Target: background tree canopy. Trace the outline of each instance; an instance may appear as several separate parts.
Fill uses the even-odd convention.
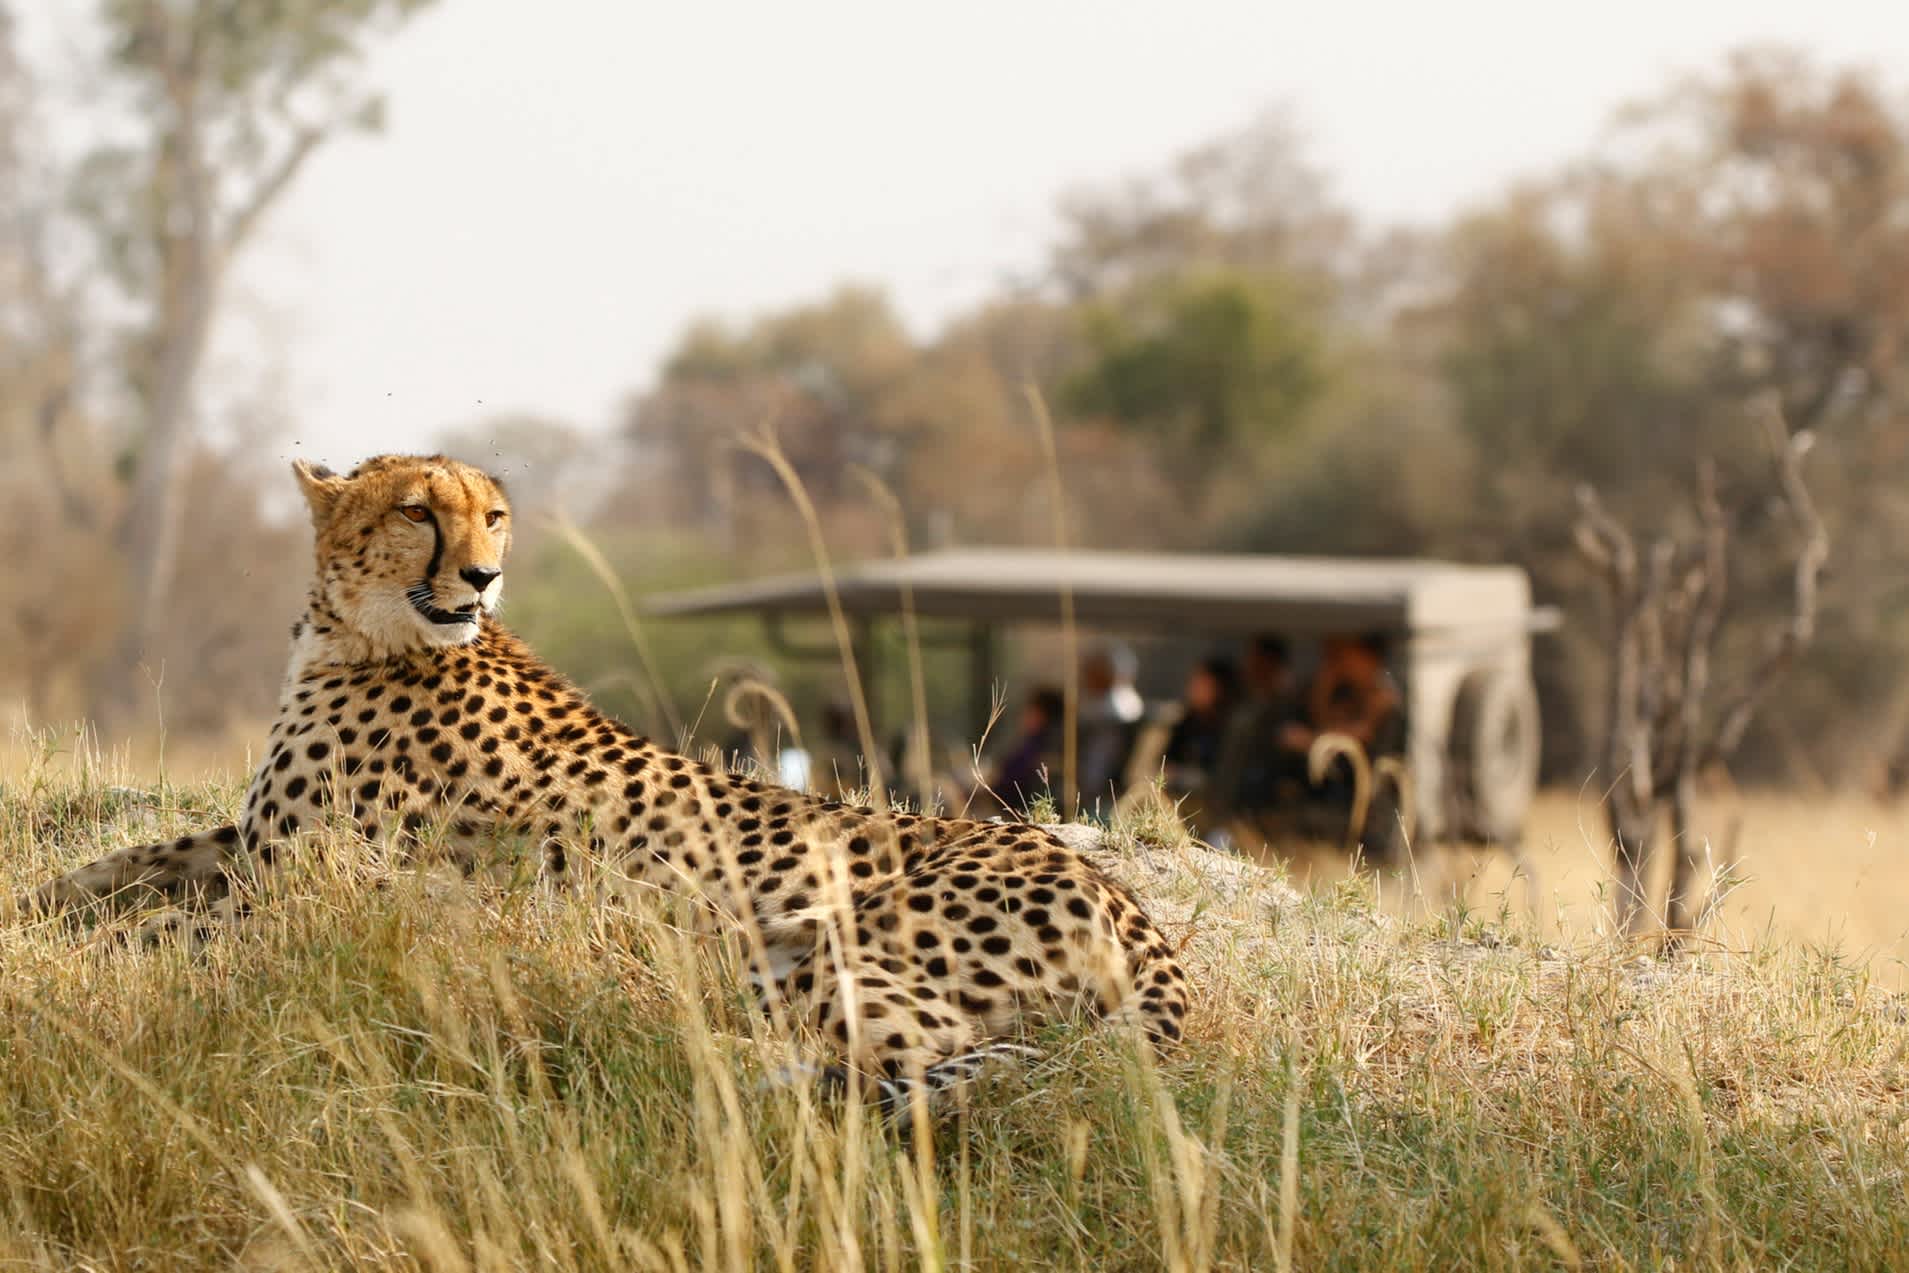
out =
[[[1069,384],[1065,400],[1079,414],[1099,414],[1154,435],[1163,452],[1189,457],[1199,478],[1207,466],[1224,463],[1229,455],[1264,444],[1295,428],[1324,386],[1318,350],[1318,316],[1297,306],[1277,283],[1234,272],[1174,279],[1148,287],[1122,305],[1100,303],[1088,307],[1082,323],[1089,352],[1088,365]]]
[[[630,396],[614,438],[529,414],[460,424],[446,443],[518,473],[527,502],[579,518],[633,589],[805,564],[800,530],[774,476],[734,439],[772,421],[842,558],[891,552],[895,530],[869,482],[894,494],[910,545],[1047,543],[1055,523],[1025,389],[1053,408],[1071,536],[1090,545],[1445,556],[1518,562],[1573,621],[1540,649],[1553,776],[1581,778],[1603,707],[1594,594],[1571,545],[1574,487],[1589,481],[1631,525],[1671,529],[1698,460],[1715,459],[1739,544],[1731,603],[1745,613],[1781,598],[1781,526],[1758,500],[1770,460],[1742,405],[1766,390],[1820,439],[1811,474],[1837,552],[1816,647],[1744,753],[1748,770],[1832,784],[1868,780],[1888,768],[1909,729],[1909,599],[1896,560],[1909,525],[1909,124],[1898,85],[1768,49],[1740,54],[1621,113],[1596,147],[1439,227],[1362,227],[1278,115],[1259,117],[1151,172],[1068,193],[1046,262],[932,334],[910,328],[878,286],[858,281],[771,313],[691,321],[654,381]],[[279,643],[250,636],[260,607],[291,608],[297,535],[254,476],[262,435],[207,445],[195,383],[225,267],[316,147],[341,130],[375,125],[383,108],[358,79],[364,54],[418,4],[148,5],[111,1],[99,10],[111,36],[97,72],[127,117],[71,165],[44,145],[39,86],[12,52],[0,9],[0,431],[8,457],[0,537],[38,568],[5,575],[0,683],[33,718],[99,708],[124,692],[128,668],[164,662],[178,722],[209,730],[269,705]],[[526,527],[527,586],[514,592],[517,619],[613,700],[630,678],[612,609],[564,537]],[[666,638],[667,674],[681,687],[707,686],[709,637]],[[178,562],[249,569],[261,592],[233,601]],[[221,495],[204,517],[179,524],[176,495],[185,481]],[[188,608],[218,617],[188,639],[156,617]],[[807,702],[834,693],[824,674],[790,682]],[[739,630],[723,642],[766,659]]]

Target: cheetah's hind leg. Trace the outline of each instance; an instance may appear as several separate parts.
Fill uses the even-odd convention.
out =
[[[252,912],[251,905],[233,894],[227,893],[203,905],[174,904],[139,915],[130,923],[122,921],[105,925],[90,944],[96,947],[119,947],[152,950],[176,944],[197,952],[222,934],[236,930]]]
[[[865,1094],[871,1096],[885,1120],[905,1124],[912,1101],[918,1097],[934,1107],[936,1098],[980,1076],[991,1064],[1031,1064],[1042,1057],[1038,1048],[1004,1039],[989,1041],[930,1064],[916,1074],[894,1072],[879,1074],[858,1074],[845,1064],[818,1065],[804,1062],[782,1066],[763,1078],[762,1088],[784,1087],[813,1080],[820,1090],[831,1095],[846,1094],[858,1076]]]
[[[975,1079],[992,1065],[1001,1064],[1026,1066],[1038,1061],[1042,1054],[1034,1046],[997,1038],[931,1064],[917,1076],[902,1075],[880,1079],[880,1102],[883,1113],[893,1118],[903,1116],[916,1095],[930,1101]]]

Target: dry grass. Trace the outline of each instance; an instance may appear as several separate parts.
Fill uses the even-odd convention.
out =
[[[1706,941],[1741,951],[1778,941],[1863,970],[1889,991],[1909,990],[1909,804],[1884,804],[1854,796],[1808,798],[1762,794],[1725,801],[1712,811],[1721,830],[1740,820],[1736,865],[1726,869],[1719,844],[1715,866],[1724,876],[1720,903],[1703,933]],[[1612,855],[1594,795],[1555,791],[1541,796],[1528,823],[1529,851],[1540,881],[1539,936],[1566,945],[1603,939],[1611,928]],[[1424,894],[1441,910],[1455,882],[1472,908],[1495,909],[1506,901],[1525,909],[1528,893],[1503,854],[1480,851],[1419,862],[1419,878],[1380,884],[1388,911],[1409,916],[1425,912]],[[1333,886],[1351,875],[1345,854],[1306,852],[1291,868],[1296,879],[1313,886]],[[1660,862],[1654,886],[1660,899],[1668,874],[1668,854]],[[1710,891],[1717,881],[1705,875],[1699,885]]]
[[[1470,908],[1397,919],[1357,880],[1294,898],[1274,874],[1179,845],[1158,826],[1112,837],[1104,858],[1143,891],[1191,965],[1197,994],[1188,1048],[1156,1069],[1117,1036],[1057,1028],[1044,1039],[1051,1060],[988,1082],[911,1151],[866,1117],[804,1088],[757,1090],[778,1049],[739,991],[730,955],[689,945],[658,917],[612,916],[531,890],[481,894],[404,876],[382,891],[354,887],[345,871],[292,871],[247,930],[193,949],[126,950],[105,930],[9,927],[0,941],[0,1260],[36,1267],[691,1268],[1881,1268],[1909,1266],[1904,1005],[1855,962],[1746,933],[1671,966],[1579,936],[1569,947],[1540,940],[1484,887]],[[174,833],[234,809],[237,785],[114,792],[122,776],[57,762],[8,779],[0,809],[0,886],[15,890],[105,844]],[[1790,886],[1773,861],[1789,837],[1752,827],[1745,854],[1774,891]],[[1886,891],[1881,850],[1850,890]],[[334,867],[364,851],[342,841],[327,847]],[[1810,818],[1826,851],[1844,832]]]

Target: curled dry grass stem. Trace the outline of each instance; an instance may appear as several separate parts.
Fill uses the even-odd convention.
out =
[[[1348,764],[1353,776],[1353,793],[1348,822],[1347,845],[1356,846],[1363,830],[1372,795],[1373,769],[1365,748],[1356,738],[1343,733],[1327,731],[1318,734],[1307,751],[1308,779],[1316,788],[1324,783],[1334,762],[1342,759]]]
[[[744,675],[734,680],[724,695],[722,706],[725,720],[733,727],[747,730],[757,754],[766,763],[776,752],[765,721],[757,712],[749,710],[747,705],[753,700],[767,707],[780,727],[787,730],[792,744],[799,749],[802,745],[802,732],[792,705],[783,693],[767,681],[751,675]]]

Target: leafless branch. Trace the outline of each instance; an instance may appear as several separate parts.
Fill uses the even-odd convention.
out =
[[[1720,715],[1715,737],[1702,758],[1705,765],[1727,760],[1738,747],[1770,689],[1814,636],[1818,601],[1818,584],[1830,550],[1829,537],[1801,473],[1801,464],[1814,442],[1810,432],[1788,433],[1776,408],[1767,406],[1763,420],[1772,444],[1778,483],[1785,504],[1795,524],[1799,543],[1793,573],[1791,614],[1787,624],[1773,633],[1763,656],[1755,663]]]
[[[259,182],[233,215],[220,244],[222,254],[228,258],[239,250],[255,231],[258,223],[295,179],[302,168],[333,130],[324,126],[304,126],[299,129],[276,165]]]
[[[1669,896],[1668,927],[1675,933],[1695,923],[1694,893],[1701,839],[1695,828],[1698,774],[1707,767],[1729,760],[1770,688],[1813,636],[1818,581],[1828,555],[1828,538],[1800,473],[1810,434],[1789,435],[1774,404],[1765,404],[1762,418],[1774,456],[1778,489],[1798,532],[1792,609],[1734,694],[1718,695],[1712,667],[1726,607],[1732,540],[1714,462],[1699,465],[1694,500],[1696,533],[1681,540],[1668,535],[1656,541],[1641,564],[1632,534],[1605,509],[1595,490],[1579,489],[1578,548],[1603,578],[1611,605],[1610,694],[1605,759],[1612,773],[1604,802],[1617,848],[1621,919],[1631,929],[1641,921],[1648,864],[1667,814],[1678,854]],[[1710,704],[1720,699],[1726,705],[1713,716]]]
[[[1683,636],[1680,698],[1677,717],[1667,737],[1667,753],[1658,782],[1666,792],[1678,782],[1693,777],[1698,766],[1705,707],[1710,696],[1711,662],[1728,592],[1730,527],[1722,506],[1715,462],[1705,459],[1698,467],[1696,505],[1701,535],[1689,573],[1689,615]]]
[[[1633,537],[1604,507],[1594,488],[1580,486],[1576,494],[1581,514],[1574,533],[1581,552],[1603,572],[1611,606],[1612,675],[1606,758],[1616,784],[1628,788],[1631,799],[1647,797],[1650,781],[1648,720],[1640,716],[1643,655],[1639,631],[1643,600],[1638,580],[1637,555]]]
[[[1594,488],[1582,484],[1575,492],[1581,516],[1573,532],[1581,552],[1608,576],[1614,590],[1614,599],[1628,596],[1636,584],[1636,555],[1633,541],[1628,531],[1608,513]]]

